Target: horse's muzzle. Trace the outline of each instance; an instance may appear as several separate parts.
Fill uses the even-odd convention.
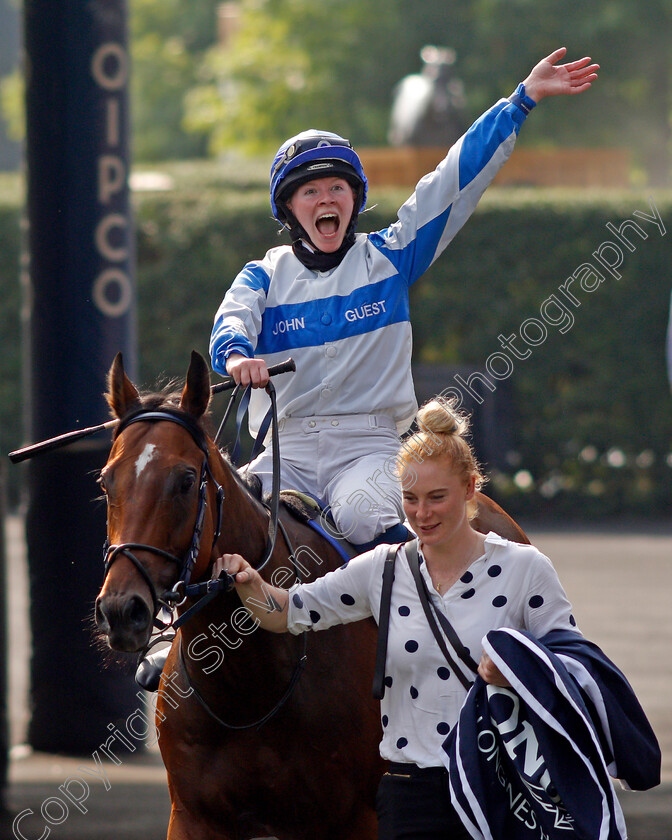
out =
[[[109,646],[116,651],[135,652],[143,649],[149,639],[152,629],[152,615],[150,607],[142,597],[136,594],[126,596],[112,595],[99,596],[96,602],[95,611],[95,617],[98,628],[107,638]]]

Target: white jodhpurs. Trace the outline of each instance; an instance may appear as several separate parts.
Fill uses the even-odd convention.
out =
[[[281,461],[281,489],[293,489],[313,495],[330,511],[340,532],[355,545],[365,544],[404,519],[401,498],[401,487],[396,472],[396,457],[400,443],[393,420],[385,415],[337,415],[282,419],[278,423]],[[260,477],[265,494],[272,491],[272,453],[269,445],[247,468]]]

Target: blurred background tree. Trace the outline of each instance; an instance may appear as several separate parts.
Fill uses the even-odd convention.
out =
[[[226,6],[237,9],[237,22],[226,43],[213,44],[200,65],[199,80],[185,98],[185,129],[207,134],[210,153],[232,150],[267,153],[286,137],[310,125],[328,127],[351,137],[359,145],[384,144],[393,88],[402,77],[419,69],[419,49],[428,42],[457,49],[456,74],[464,81],[470,114],[473,118],[497,98],[513,89],[538,59],[560,45],[568,45],[571,57],[591,54],[603,67],[602,79],[591,96],[540,110],[523,135],[524,144],[625,146],[631,149],[644,179],[658,185],[669,182],[672,101],[670,39],[672,32],[672,0],[648,0],[645,11],[636,0],[614,0],[605,4],[587,4],[577,0],[424,0],[421,7],[411,0],[370,0],[368,4],[347,0],[325,5],[302,0],[243,0]]]
[[[469,7],[473,16],[474,38],[467,51],[461,49],[462,61],[459,67],[471,102],[481,111],[496,97],[517,83],[537,59],[559,46],[568,46],[570,58],[591,55],[602,67],[599,83],[588,97],[562,98],[549,109],[540,108],[521,136],[523,143],[549,145],[594,145],[627,147],[632,151],[635,161],[652,185],[669,184],[671,163],[672,76],[672,57],[669,46],[672,35],[672,0],[648,0],[644,6],[635,0],[612,0],[608,3],[584,3],[579,0],[474,0]]]
[[[7,78],[7,93],[0,87],[0,98],[12,97],[12,91],[23,91],[18,70],[19,42],[19,15],[18,0],[0,0],[0,79]],[[20,106],[13,111],[19,118],[14,120],[14,125],[10,124],[9,115],[12,111],[6,112],[3,106],[0,114],[0,170],[11,170],[19,167],[21,151],[18,141],[21,136],[23,108]]]
[[[581,0],[422,0],[338,0],[326,5],[305,0],[133,0],[129,1],[133,70],[134,157],[140,162],[203,157],[229,152],[266,155],[288,136],[309,126],[329,128],[350,137],[359,146],[385,144],[394,87],[403,77],[420,69],[419,50],[428,43],[456,49],[455,73],[464,83],[469,117],[475,117],[500,96],[508,94],[539,58],[561,44],[569,47],[571,57],[589,54],[603,67],[600,82],[589,96],[539,109],[521,137],[522,144],[618,146],[630,148],[641,181],[659,185],[670,183],[672,96],[672,0],[612,0],[608,3],[586,3]],[[15,75],[4,83],[3,110],[12,128],[21,123]],[[13,4],[16,0],[0,0],[0,7]]]
[[[390,60],[390,50],[398,51],[399,33],[405,30],[398,3],[387,0],[341,0],[327,5],[307,0],[243,0],[237,6],[238,14],[229,42],[213,46],[200,67],[203,82],[188,94],[186,104],[186,127],[207,133],[212,153],[234,149],[254,152],[267,151],[283,139],[310,126],[325,128],[335,125],[340,133],[357,137],[360,143],[384,143],[392,85],[399,79],[398,63]]]
[[[672,0],[617,0],[593,4],[566,0],[335,0],[327,6],[302,0],[129,0],[133,74],[133,145],[137,169],[159,162],[174,190],[137,192],[141,365],[145,383],[164,370],[169,377],[183,373],[185,346],[206,350],[210,322],[223,290],[243,262],[260,255],[269,244],[267,180],[269,154],[289,135],[308,126],[330,128],[348,136],[359,147],[385,145],[394,88],[400,80],[421,70],[420,49],[430,43],[457,51],[456,74],[464,83],[468,119],[514,88],[539,58],[564,43],[573,58],[591,54],[602,67],[600,82],[588,95],[539,107],[521,135],[521,145],[624,147],[637,165],[634,186],[669,183],[670,159]],[[645,247],[628,257],[633,276],[584,308],[570,338],[550,337],[546,348],[517,371],[514,385],[520,465],[560,498],[572,482],[592,493],[604,512],[634,493],[644,510],[656,493],[655,510],[668,508],[672,466],[669,390],[663,367],[663,345],[669,306],[668,245],[651,237]],[[451,253],[414,293],[415,358],[424,363],[483,365],[497,332],[509,330],[599,244],[607,219],[616,223],[647,203],[632,190],[619,198],[610,190],[521,190],[490,190],[476,216],[452,246]],[[4,345],[0,433],[7,451],[20,442],[18,277],[21,178],[0,173],[1,320]],[[22,74],[16,70],[21,0],[0,0],[0,63],[2,108],[10,137],[20,137],[22,126]],[[408,192],[385,190],[375,196],[380,207],[362,218],[362,228],[386,225]],[[635,476],[596,455],[577,460],[576,452],[608,452],[617,446],[644,476]],[[669,195],[653,191],[664,219],[670,213]],[[245,160],[240,153],[264,155]]]
[[[147,161],[200,157],[206,154],[207,138],[204,134],[189,132],[184,129],[184,99],[187,92],[198,81],[198,69],[205,53],[216,40],[216,23],[219,0],[130,0],[129,5],[130,18],[129,22],[132,59],[132,85],[133,153],[136,160]]]

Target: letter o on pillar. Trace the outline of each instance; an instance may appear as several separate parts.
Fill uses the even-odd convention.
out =
[[[111,268],[102,272],[96,279],[93,286],[93,297],[96,307],[105,315],[109,317],[119,317],[125,314],[130,308],[133,297],[131,280],[121,269]]]
[[[92,75],[97,84],[106,91],[119,91],[124,87],[128,78],[128,63],[126,51],[119,43],[109,42],[100,46],[95,52],[92,58],[91,69]]]

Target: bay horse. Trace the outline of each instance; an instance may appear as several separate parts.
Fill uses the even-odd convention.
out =
[[[258,630],[233,590],[219,595],[179,628],[163,671],[157,702],[156,723],[172,804],[167,840],[244,840],[267,835],[283,840],[372,840],[376,836],[375,793],[384,768],[377,749],[382,734],[378,703],[371,698],[377,631],[372,619],[297,637]],[[191,581],[208,581],[214,561],[224,553],[239,553],[258,566],[268,542],[269,515],[207,433],[203,423],[210,399],[210,380],[207,362],[194,351],[181,394],[141,395],[125,373],[120,354],[109,371],[107,400],[119,424],[100,483],[108,503],[108,543],[105,581],[96,602],[96,624],[113,650],[142,651],[148,643],[156,614],[189,563],[193,566]],[[308,581],[343,564],[337,550],[308,526],[281,511],[284,526],[262,575],[276,585],[290,586],[297,576]],[[494,502],[481,495],[477,527],[526,543],[524,532]]]

